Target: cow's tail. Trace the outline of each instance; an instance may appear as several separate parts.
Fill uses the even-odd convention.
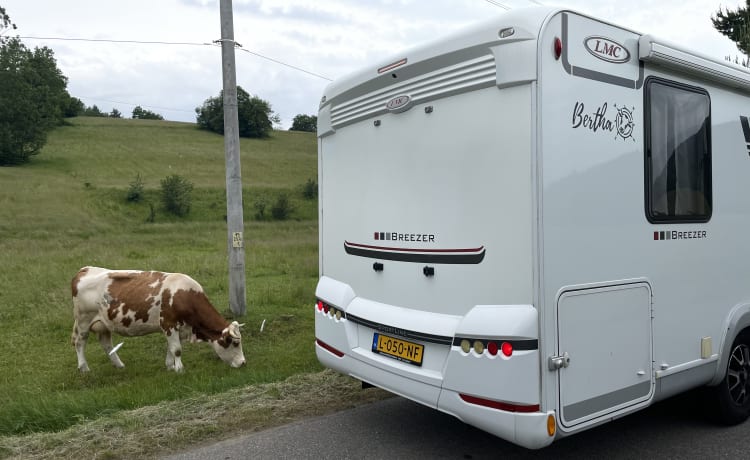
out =
[[[75,346],[76,344],[76,339],[78,335],[78,323],[77,318],[74,322],[73,328],[71,336],[71,345]]]

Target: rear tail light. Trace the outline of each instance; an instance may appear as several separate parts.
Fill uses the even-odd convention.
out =
[[[513,355],[515,349],[519,346],[521,350],[527,350],[536,349],[536,344],[531,345],[524,343],[527,340],[522,340],[515,344],[513,340],[498,340],[475,338],[468,338],[454,337],[453,344],[454,347],[460,347],[460,349],[465,355],[482,356],[486,356],[493,358],[499,356],[504,359],[510,359]]]
[[[503,342],[501,346],[501,348],[503,355],[510,358],[513,352],[513,347],[511,343],[507,342]]]
[[[329,317],[337,320],[341,320],[346,318],[345,312],[319,299],[318,299],[316,303],[316,307],[317,311]]]

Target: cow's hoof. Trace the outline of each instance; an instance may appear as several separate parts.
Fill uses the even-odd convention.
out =
[[[85,373],[90,372],[90,370],[87,364],[84,364],[78,368],[81,373]]]

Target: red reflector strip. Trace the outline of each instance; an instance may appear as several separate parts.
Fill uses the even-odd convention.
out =
[[[538,404],[534,405],[521,405],[491,400],[468,395],[459,394],[460,398],[464,401],[469,403],[492,408],[509,412],[527,413],[538,412],[540,407]]]
[[[344,353],[338,350],[327,344],[319,339],[316,339],[316,343],[321,347],[338,357],[343,357]]]

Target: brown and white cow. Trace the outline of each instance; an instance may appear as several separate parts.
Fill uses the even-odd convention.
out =
[[[245,365],[241,342],[240,325],[236,320],[230,323],[219,314],[207,298],[200,284],[185,274],[153,271],[116,270],[94,267],[83,267],[72,280],[72,289],[74,320],[72,339],[77,354],[79,371],[89,371],[84,352],[89,332],[97,333],[101,345],[115,367],[122,368],[123,364],[112,345],[112,331],[124,336],[138,336],[161,331],[166,335],[167,343],[166,368],[179,372],[184,370],[181,358],[181,337],[210,342],[219,357],[233,367]]]

